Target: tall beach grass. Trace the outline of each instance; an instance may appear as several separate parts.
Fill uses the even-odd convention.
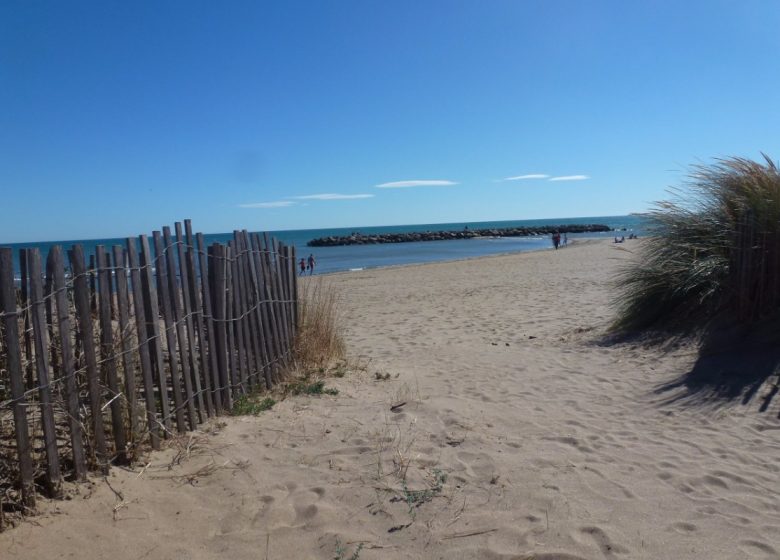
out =
[[[333,287],[324,280],[316,278],[303,279],[300,283],[299,304],[299,327],[294,346],[295,365],[300,369],[315,368],[326,368],[332,363],[345,357],[346,351],[341,327],[337,293]]]
[[[614,330],[624,333],[648,331],[684,334],[704,330],[725,323],[747,326],[774,322],[780,319],[780,172],[775,162],[765,155],[763,163],[742,158],[717,159],[713,164],[693,167],[687,183],[671,192],[671,200],[660,202],[646,215],[650,237],[643,241],[636,259],[620,273],[616,302],[618,313]]]

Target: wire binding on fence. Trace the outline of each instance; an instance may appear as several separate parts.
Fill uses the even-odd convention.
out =
[[[193,429],[201,422],[230,408],[234,399],[260,385],[268,388],[279,379],[280,371],[290,363],[297,324],[297,281],[294,249],[267,238],[236,231],[230,244],[205,246],[201,233],[193,236],[189,221],[185,221],[186,241],[178,222],[174,241],[168,228],[154,235],[155,255],[142,235],[140,255],[136,238],[127,238],[127,248],[115,247],[113,254],[99,247],[91,267],[83,266],[89,260],[76,245],[70,257],[72,271],[67,275],[60,247],[52,249],[43,274],[38,249],[23,250],[22,292],[17,291],[10,250],[0,251],[0,444],[0,475],[0,496],[7,504],[16,501],[21,509],[33,507],[38,476],[43,473],[49,493],[56,496],[60,481],[59,459],[68,458],[78,480],[89,466],[105,471],[112,462],[127,460],[127,454],[146,442],[159,447],[159,436],[170,437],[177,430]],[[27,291],[27,284],[34,287],[37,298]],[[42,448],[32,443],[44,439]]]

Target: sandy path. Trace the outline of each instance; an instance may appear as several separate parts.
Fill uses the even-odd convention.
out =
[[[359,558],[535,559],[624,558],[780,558],[780,428],[776,402],[763,414],[754,403],[704,407],[669,403],[653,390],[690,369],[696,355],[687,347],[668,351],[596,344],[610,319],[608,284],[626,253],[607,243],[580,244],[563,250],[329,276],[343,298],[349,348],[368,369],[327,383],[341,391],[338,396],[291,398],[261,416],[230,419],[213,434],[196,434],[188,461],[171,465],[176,449],[157,455],[143,474],[115,469],[109,480],[123,501],[100,479],[72,500],[51,505],[67,515],[44,515],[0,536],[2,558],[334,558],[351,558],[362,541]],[[390,405],[404,401],[408,404],[393,412]],[[390,374],[390,379],[378,381],[374,373]]]

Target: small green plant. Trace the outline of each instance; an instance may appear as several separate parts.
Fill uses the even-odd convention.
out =
[[[359,543],[357,547],[351,556],[347,557],[347,548],[343,545],[339,539],[336,539],[336,552],[333,560],[359,560],[360,553],[364,546],[364,543]]]
[[[407,504],[408,508],[408,512],[413,519],[416,517],[415,508],[419,507],[423,504],[430,501],[441,493],[443,486],[447,479],[447,474],[438,469],[433,469],[433,482],[430,488],[422,490],[411,490],[407,487],[406,480],[403,481],[403,498]]]
[[[324,394],[333,395],[338,395],[339,391],[334,388],[326,388],[324,381],[320,380],[311,383],[307,383],[303,381],[299,381],[291,384],[289,388],[290,393],[295,396],[303,394],[306,395],[320,395]]]
[[[231,413],[236,416],[247,415],[257,415],[264,411],[270,410],[277,402],[272,398],[268,397],[258,401],[251,395],[244,395],[235,400]]]

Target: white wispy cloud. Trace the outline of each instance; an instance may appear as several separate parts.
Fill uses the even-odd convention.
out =
[[[575,181],[586,180],[590,177],[586,175],[569,175],[567,176],[556,176],[549,179],[549,181]]]
[[[455,185],[458,183],[447,180],[406,180],[404,181],[400,181],[384,183],[375,185],[376,188],[406,188],[432,186],[450,186]]]
[[[347,194],[327,193],[319,194],[291,197],[300,200],[338,200],[361,199],[371,198],[375,196],[374,194]]]
[[[541,179],[545,179],[550,176],[546,174],[525,174],[527,175],[522,175],[504,178],[500,181],[515,181],[522,180]]]
[[[239,204],[238,206],[242,208],[273,208],[288,207],[297,204],[293,201],[285,200],[283,201],[263,202]]]

